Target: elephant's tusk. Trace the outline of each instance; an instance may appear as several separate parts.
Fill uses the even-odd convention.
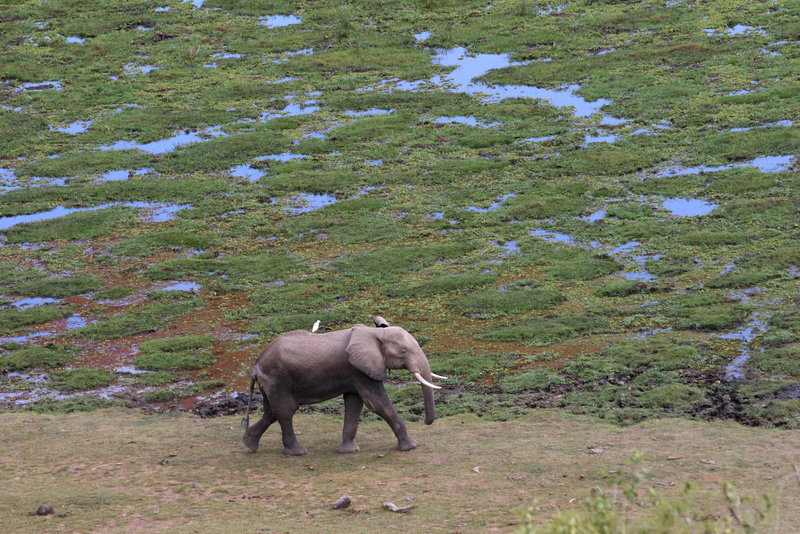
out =
[[[436,373],[432,373],[431,372],[432,378],[445,380],[449,378],[448,377],[435,374]]]
[[[440,387],[430,383],[423,378],[419,372],[413,372],[414,375],[421,384],[430,388],[435,389],[443,389]]]

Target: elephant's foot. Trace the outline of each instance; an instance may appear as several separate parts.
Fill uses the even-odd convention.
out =
[[[305,454],[308,452],[307,449],[298,443],[296,443],[290,447],[286,445],[284,449],[284,454],[287,456],[300,456]]]
[[[254,453],[258,451],[259,446],[260,436],[258,437],[253,436],[250,432],[245,432],[242,438],[242,442]]]
[[[414,440],[408,437],[399,440],[398,443],[397,449],[401,451],[408,451],[417,447],[418,443]]]
[[[353,453],[359,451],[360,447],[354,442],[346,443],[343,442],[338,448],[338,452],[343,453]]]

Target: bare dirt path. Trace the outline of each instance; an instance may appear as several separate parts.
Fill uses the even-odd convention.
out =
[[[116,409],[83,414],[57,415],[7,413],[0,415],[0,472],[0,521],[6,532],[129,532],[140,531],[199,532],[367,532],[399,530],[449,532],[513,531],[530,505],[536,504],[535,520],[544,521],[558,510],[577,508],[595,486],[614,496],[630,485],[636,472],[646,474],[637,487],[642,495],[651,487],[667,499],[686,498],[691,512],[706,518],[731,518],[721,491],[724,483],[733,483],[743,500],[742,509],[746,515],[768,495],[774,504],[763,523],[765,532],[800,532],[800,485],[792,465],[800,463],[800,436],[795,432],[744,427],[728,422],[697,422],[675,419],[652,421],[623,429],[586,418],[541,410],[509,422],[484,422],[467,415],[442,418],[429,427],[413,422],[409,430],[421,445],[410,453],[397,452],[392,434],[384,423],[363,422],[358,435],[361,452],[347,456],[336,453],[342,421],[328,416],[298,415],[295,420],[302,441],[311,452],[304,457],[284,458],[277,428],[271,428],[264,436],[260,453],[250,454],[240,442],[239,417],[204,419],[178,414],[142,414],[132,410]],[[400,508],[413,504],[419,507],[401,515],[384,509],[383,502],[391,502]],[[655,511],[646,505],[632,510],[633,521],[644,520]],[[54,514],[44,516],[28,515],[42,504],[53,504]],[[332,510],[333,502],[347,494],[353,502],[347,509]],[[634,465],[629,460],[636,450],[643,460]],[[686,482],[693,486],[687,497],[680,497]]]

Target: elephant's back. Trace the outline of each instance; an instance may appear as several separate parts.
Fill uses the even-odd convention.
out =
[[[325,361],[331,363],[344,354],[350,335],[350,329],[323,333],[312,333],[305,330],[296,330],[283,333],[272,341],[262,350],[256,363],[265,371],[273,370],[275,372],[282,370],[324,366]]]

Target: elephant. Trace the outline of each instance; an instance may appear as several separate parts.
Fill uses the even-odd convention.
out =
[[[281,427],[284,454],[289,456],[306,454],[308,450],[300,444],[294,432],[292,418],[300,405],[318,403],[343,394],[345,408],[342,441],[338,448],[340,453],[351,453],[360,450],[355,440],[361,410],[364,404],[388,423],[398,440],[397,449],[407,451],[416,447],[418,443],[409,437],[405,425],[392,404],[383,385],[387,369],[408,369],[422,385],[426,425],[432,424],[435,417],[434,389],[442,389],[431,382],[432,378],[447,379],[432,373],[427,358],[414,337],[401,327],[391,326],[381,316],[375,316],[375,328],[359,324],[347,329],[318,333],[296,330],[281,334],[267,345],[260,354],[252,370],[250,386],[250,398],[257,382],[263,397],[263,417],[251,426],[249,422],[250,400],[243,423],[245,430],[242,441],[253,453],[258,451],[260,438],[272,423],[278,421]]]

